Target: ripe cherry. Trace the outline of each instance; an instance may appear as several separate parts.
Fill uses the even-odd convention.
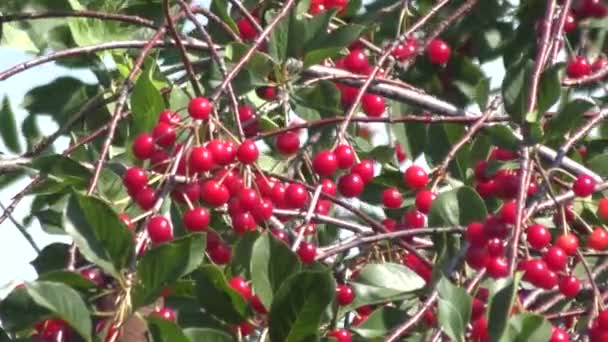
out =
[[[123,183],[130,192],[135,193],[139,190],[146,186],[148,182],[148,179],[144,170],[140,168],[136,167],[132,167],[127,170],[123,176]]]
[[[426,51],[427,57],[431,63],[436,64],[445,64],[449,60],[451,53],[451,48],[447,43],[440,39],[433,39],[429,44]]]
[[[239,193],[238,197],[240,205],[246,212],[253,209],[260,203],[260,199],[257,193],[254,189],[250,188],[242,188]]]
[[[353,166],[355,159],[355,154],[353,150],[349,145],[345,144],[340,144],[335,148],[334,153],[336,157],[338,164],[339,169],[347,169]]]
[[[592,194],[595,190],[596,182],[589,176],[585,174],[580,174],[577,178],[572,187],[572,191],[579,197],[586,197]]]
[[[178,113],[173,112],[169,110],[165,110],[159,114],[158,122],[160,123],[160,122],[168,124],[175,126],[179,124],[181,120],[181,119]]]
[[[601,219],[601,220],[608,221],[608,198],[603,198],[598,201],[597,217]]]
[[[469,248],[468,247],[465,258],[467,264],[472,268],[476,270],[479,270],[486,266],[487,261],[488,257],[487,252],[484,247],[474,246]]]
[[[597,251],[603,251],[608,249],[608,232],[601,227],[596,227],[588,238],[587,243],[590,248]]]
[[[228,281],[229,286],[247,300],[249,300],[253,297],[252,291],[248,284],[247,284],[246,280],[241,277],[234,277]]]
[[[489,275],[495,279],[500,278],[506,277],[508,274],[508,263],[505,257],[492,257],[487,259],[486,265],[486,269]]]
[[[573,276],[565,276],[560,279],[559,284],[559,290],[564,296],[569,297],[575,297],[578,293],[580,290],[580,282],[577,277]]]
[[[416,54],[418,47],[418,41],[414,38],[409,38],[406,42],[398,45],[393,51],[393,55],[396,59],[400,61],[404,61],[412,57]]]
[[[300,146],[300,142],[299,138],[297,134],[293,132],[286,132],[277,136],[276,143],[277,150],[284,155],[291,155],[297,152]]]
[[[152,155],[150,158],[150,165],[151,169],[159,173],[164,173],[167,169],[170,164],[170,154],[163,150],[156,150]]]
[[[270,197],[274,205],[279,208],[283,208],[287,207],[287,203],[285,198],[286,188],[283,184],[277,182],[272,189],[272,191],[270,195]]]
[[[322,193],[332,196],[335,196],[337,191],[337,189],[335,183],[329,179],[323,179],[321,183],[322,187]]]
[[[467,227],[465,233],[465,239],[474,246],[480,247],[485,245],[488,239],[487,234],[486,236],[484,225],[479,222],[471,222]]]
[[[415,200],[415,205],[418,211],[427,214],[429,213],[431,206],[433,202],[437,197],[437,195],[433,192],[429,190],[424,189],[419,191],[416,195]]]
[[[323,2],[323,0],[312,0],[308,12],[313,16],[322,12],[326,10],[326,8]]]
[[[153,314],[154,316],[173,322],[177,321],[176,320],[176,315],[175,311],[169,308],[165,307],[158,307],[154,309]]]
[[[550,339],[549,342],[568,342],[569,340],[568,334],[563,330],[559,328],[555,327],[553,327],[552,334]]]
[[[256,226],[255,220],[253,216],[250,212],[242,212],[237,214],[232,218],[233,228],[236,233],[240,235],[245,234],[246,232],[255,230]]]
[[[369,66],[368,60],[366,55],[360,50],[355,49],[350,52],[344,59],[344,65],[347,70],[356,73],[363,73],[368,65]]]
[[[551,246],[543,257],[543,261],[544,260],[548,268],[554,271],[560,271],[564,269],[567,263],[567,256],[563,249],[557,246]]]
[[[567,76],[574,79],[583,77],[591,73],[591,67],[587,60],[586,56],[578,56],[573,59],[569,61],[567,65],[566,72]]]
[[[224,185],[214,180],[207,180],[202,184],[201,189],[201,199],[213,207],[217,207],[222,205],[228,202],[230,196],[228,188]]]
[[[286,243],[289,243],[289,237],[285,229],[274,228],[270,230],[271,233],[277,240],[282,241]]]
[[[351,174],[344,175],[339,178],[338,185],[338,189],[341,195],[348,198],[356,197],[362,193],[365,185],[361,176],[357,173],[349,173]]]
[[[233,146],[223,141],[215,139],[208,142],[206,146],[211,153],[215,162],[220,165],[226,165],[232,162],[234,159],[236,152]]]
[[[596,319],[598,327],[606,331],[608,331],[608,309],[606,309],[599,312],[597,317]]]
[[[205,147],[201,146],[197,146],[192,148],[190,152],[189,161],[189,167],[192,172],[195,173],[205,172],[210,170],[214,167],[215,163],[211,151]]]
[[[267,310],[264,305],[261,301],[260,299],[257,295],[253,295],[251,299],[251,305],[254,310],[258,313],[263,315],[267,314]]]
[[[485,234],[490,238],[498,238],[503,239],[508,236],[509,230],[507,226],[498,218],[494,216],[490,216],[485,220],[484,226]]]
[[[266,86],[261,86],[263,87],[258,87],[256,90],[256,94],[262,99],[269,101],[273,101],[277,99],[277,89],[276,87]]]
[[[504,245],[502,240],[497,238],[491,238],[487,243],[487,244],[486,248],[489,256],[492,257],[498,257],[503,255],[504,251]]]
[[[175,142],[176,138],[176,134],[172,125],[165,123],[161,122],[156,125],[153,130],[153,136],[157,144],[161,146],[166,147],[172,146]]]
[[[545,262],[539,259],[532,259],[526,261],[523,267],[524,271],[524,275],[523,279],[535,285],[537,285],[542,282],[542,278],[546,276],[549,271]]]
[[[593,63],[591,66],[591,71],[595,73],[607,67],[608,67],[608,58],[604,57],[598,57]]]
[[[95,284],[96,286],[101,287],[105,284],[104,283],[103,275],[100,269],[94,267],[92,268],[88,268],[84,270],[80,271],[80,274],[85,278]]]
[[[334,153],[326,150],[320,152],[313,158],[312,164],[314,171],[318,174],[324,177],[328,177],[332,175],[336,171],[338,167],[338,161]]]
[[[169,222],[165,217],[161,216],[155,216],[150,219],[147,225],[147,231],[152,242],[155,243],[161,243],[169,241],[173,239],[173,234],[171,226]]]
[[[258,149],[254,141],[250,140],[245,140],[240,145],[237,150],[237,157],[239,161],[245,164],[252,164],[258,159],[259,153]]]
[[[240,37],[245,41],[250,41],[254,40],[257,36],[257,30],[254,25],[250,22],[248,18],[243,18],[239,20],[238,19],[237,25]]]
[[[191,117],[196,120],[207,120],[213,108],[213,104],[205,97],[194,97],[189,103],[188,108],[188,112]]]
[[[258,203],[251,211],[251,213],[255,219],[256,223],[260,224],[265,221],[272,217],[273,211],[273,205],[270,199],[261,199]]]
[[[544,226],[540,224],[535,224],[528,227],[526,232],[527,234],[527,240],[532,248],[537,249],[535,250],[540,250],[548,246],[551,240],[551,236],[549,230]]]
[[[565,20],[563,28],[564,32],[568,33],[576,29],[577,25],[576,19],[572,12],[569,12],[566,16],[566,20]]]
[[[421,167],[416,165],[412,165],[406,170],[403,176],[404,183],[410,188],[415,190],[422,188],[427,184],[428,180],[428,176],[425,170]]]
[[[555,245],[559,246],[567,255],[572,255],[576,254],[576,251],[579,245],[579,243],[578,239],[574,234],[568,233],[569,234],[564,234],[559,236],[555,241]]]
[[[141,160],[145,160],[150,158],[153,154],[155,150],[154,139],[152,135],[144,133],[137,136],[133,142],[132,149],[133,153],[137,159]]]
[[[399,208],[403,202],[403,198],[400,192],[396,188],[392,187],[392,188],[385,189],[382,193],[382,201],[384,206],[388,208]]]
[[[153,188],[146,186],[137,191],[134,198],[135,201],[141,209],[145,210],[149,210],[153,208],[155,204],[157,199],[156,194]]]
[[[344,329],[337,329],[330,332],[329,332],[327,336],[331,337],[334,339],[338,342],[351,342],[352,338],[351,334],[348,330]]]
[[[472,342],[488,342],[490,341],[488,333],[487,321],[486,321],[485,317],[483,317],[478,319],[472,323],[471,338]]]
[[[396,143],[395,148],[395,154],[397,159],[399,163],[404,162],[407,157],[403,145],[399,144],[401,143]]]
[[[365,114],[370,117],[380,117],[384,113],[385,109],[385,104],[384,99],[380,96],[373,94],[365,94],[362,99],[362,108]]]
[[[420,228],[424,227],[425,223],[425,216],[420,212],[416,210],[409,210],[404,213],[404,215],[402,221],[405,226],[406,227],[411,229]]]
[[[339,305],[344,306],[351,304],[354,300],[355,294],[353,290],[350,286],[341,284],[336,286],[336,294],[337,300]]]
[[[285,203],[291,208],[296,209],[300,208],[304,206],[308,200],[308,193],[306,189],[303,185],[296,183],[291,183],[285,190]]]
[[[297,253],[301,261],[305,264],[309,264],[313,262],[316,256],[316,247],[314,244],[306,242],[302,242],[297,250]]]
[[[236,330],[240,333],[241,336],[245,337],[249,335],[253,332],[255,328],[254,327],[251,323],[247,321],[243,321],[236,326]]]
[[[510,201],[505,203],[502,207],[500,211],[500,218],[503,223],[508,224],[515,224],[516,218],[516,214],[517,206],[515,201]]]
[[[371,160],[366,160],[368,159],[364,160],[363,160],[359,163],[354,165],[351,169],[351,173],[355,173],[359,175],[363,181],[365,183],[369,182],[374,176],[374,162]]]
[[[232,255],[232,251],[230,247],[222,243],[220,243],[212,248],[208,248],[207,252],[211,260],[215,263],[219,265],[223,265],[229,263],[231,259]]]
[[[331,8],[335,8],[339,9],[338,15],[344,14],[348,6],[349,0],[325,0],[324,3],[326,8],[330,9]]]
[[[201,207],[196,207],[185,211],[183,219],[184,225],[188,230],[196,232],[207,230],[206,229],[210,221],[210,216],[208,212],[205,208]]]
[[[130,230],[133,230],[135,227],[135,225],[127,213],[120,213],[118,216],[118,217],[123,224]]]

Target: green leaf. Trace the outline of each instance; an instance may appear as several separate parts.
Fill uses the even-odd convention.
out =
[[[488,331],[490,336],[493,341],[498,341],[501,339],[507,328],[507,324],[512,305],[515,299],[519,282],[522,276],[522,272],[518,272],[511,278],[501,279],[495,282],[491,290],[491,294],[488,309]]]
[[[2,105],[0,108],[0,136],[6,147],[12,152],[19,154],[22,150],[17,131],[17,128],[14,114],[9,101],[8,96],[5,96],[2,101]]]
[[[352,330],[365,339],[371,339],[384,337],[392,330],[407,319],[407,312],[388,306],[382,306],[372,312],[364,322],[357,326],[352,328]]]
[[[554,105],[559,100],[561,89],[560,74],[564,66],[563,62],[552,66],[542,72],[539,82],[539,87],[537,97],[537,106],[536,111],[542,114]]]
[[[525,60],[513,65],[507,69],[505,78],[503,79],[502,88],[502,92],[505,108],[507,112],[515,122],[522,123],[527,110],[526,106],[528,93],[528,84],[530,80],[530,76],[534,63],[530,60]]]
[[[337,113],[341,112],[340,105],[341,101],[340,98],[341,96],[339,91],[333,82],[323,80],[319,82],[314,86],[297,90],[293,97],[296,103],[301,106],[310,108],[319,111],[322,117],[334,116]]]
[[[230,342],[234,341],[233,337],[229,334],[220,330],[213,329],[207,328],[187,328],[189,329],[184,329],[184,333],[190,342]]]
[[[243,297],[229,286],[225,277],[220,269],[214,265],[202,265],[198,270],[193,273],[193,277],[196,283],[196,295],[201,306],[204,310],[222,320],[236,324],[240,323],[246,318],[248,311],[247,303]]]
[[[474,189],[465,186],[452,190],[440,193],[432,205],[428,216],[429,226],[433,227],[446,226],[465,226],[474,221],[484,221],[487,215],[487,210],[484,202]]]
[[[90,318],[90,314],[84,301],[76,291],[66,285],[62,284],[44,281],[39,281],[31,283],[27,283],[26,288],[27,292],[36,304],[48,310],[66,322],[87,341],[92,341],[91,334],[92,326]]]
[[[152,341],[155,342],[189,342],[188,338],[180,328],[178,325],[168,320],[152,316],[147,317],[148,327],[153,338]]]
[[[38,53],[39,50],[31,39],[27,32],[27,31],[17,28],[14,24],[8,23],[3,23],[2,27],[0,31],[0,46],[4,48],[8,48],[15,49],[22,51],[34,53]]]
[[[462,288],[456,286],[443,276],[437,285],[439,293],[438,310],[438,320],[441,326],[449,337],[455,341],[464,341],[464,335],[466,331],[466,326],[470,319],[472,300],[471,296]]]
[[[45,281],[57,283],[61,283],[75,290],[84,292],[86,291],[95,289],[98,286],[90,280],[82,276],[80,273],[71,271],[63,270],[54,270],[40,275],[37,281]]]
[[[227,0],[212,0],[209,8],[211,12],[215,14],[225,23],[230,27],[232,31],[238,33],[238,28],[233,18],[230,14],[228,10],[229,4]],[[221,44],[229,42],[233,40],[231,36],[225,33],[224,29],[220,27],[220,25],[215,23],[213,20],[208,23],[209,28],[208,29],[210,34],[214,39],[215,42]]]
[[[250,59],[249,59],[244,68],[261,78],[266,78],[269,73],[273,70],[275,63],[270,56],[262,52],[255,51]],[[252,47],[241,43],[230,43],[225,50],[225,55],[228,60],[236,64],[247,52]]]
[[[283,341],[288,342],[313,340],[318,338],[319,327],[323,313],[334,298],[336,284],[330,273],[323,271],[303,271],[292,276],[285,281],[274,297],[269,316],[269,333],[271,341]]]
[[[231,259],[230,266],[231,275],[236,276],[242,276],[246,279],[251,279],[251,269],[252,253],[254,244],[260,235],[258,232],[249,232],[239,237],[239,238],[234,245],[233,251],[233,255]]]
[[[130,263],[134,252],[134,243],[132,234],[109,205],[101,200],[94,197],[73,193],[69,200],[65,216],[65,230],[71,235],[80,251],[86,258],[117,278],[122,277],[121,271]]]
[[[478,105],[480,109],[484,110],[487,106],[490,92],[490,78],[481,78],[475,87],[475,100]]]
[[[587,166],[593,171],[600,175],[600,176],[604,177],[608,176],[608,155],[606,154],[598,154],[592,158],[587,162]]]
[[[552,333],[552,324],[543,316],[530,313],[522,313],[509,318],[507,330],[505,334],[499,342],[520,342],[533,341],[546,342],[550,340]]]
[[[516,151],[519,146],[519,142],[517,138],[513,133],[512,129],[504,125],[492,125],[492,126],[485,128],[483,132],[487,132],[493,144],[499,147],[507,149],[512,151]]]
[[[402,265],[394,263],[386,263],[382,264],[367,264],[360,272],[359,276],[351,284],[356,295],[351,307],[355,308],[364,305],[381,303],[391,301],[401,300],[411,296],[413,292],[420,290],[426,286],[425,281],[412,270]]]
[[[137,279],[138,281],[136,289],[137,306],[145,305],[156,299],[164,287],[170,285],[182,277],[194,271],[202,262],[204,257],[205,243],[205,236],[202,234],[191,234],[156,247],[146,252],[137,265]]]
[[[136,135],[152,131],[158,120],[159,115],[165,108],[164,102],[161,94],[154,84],[153,80],[153,76],[155,68],[155,63],[149,62],[145,67],[135,84],[130,100],[132,113],[131,128],[131,136],[135,137]]]
[[[576,99],[566,104],[558,113],[556,116],[549,121],[547,128],[545,131],[550,138],[558,138],[562,139],[569,131],[580,126],[585,120],[583,114],[593,108],[594,104],[592,102],[582,99]]]
[[[331,48],[345,48],[358,39],[366,28],[365,26],[356,24],[342,25],[338,29],[331,31],[328,35],[322,34],[318,35],[313,40],[306,44],[305,49],[307,51],[313,51]]]
[[[271,306],[273,296],[279,289],[288,277],[300,270],[301,264],[298,257],[289,248],[285,243],[277,240],[269,232],[265,232],[256,241],[253,246],[251,257],[251,277],[253,288],[263,304],[267,307]]]
[[[63,182],[68,182],[73,185],[83,187],[87,185],[92,173],[85,167],[75,160],[65,156],[55,154],[53,155],[47,155],[39,157],[33,160],[30,166],[35,169],[49,176],[55,180]]]
[[[29,328],[44,319],[52,317],[53,312],[37,304],[28,293],[25,288],[15,288],[9,295],[0,302],[0,319],[3,328],[10,332],[17,332]]]
[[[294,9],[292,9],[289,15],[281,20],[275,27],[269,35],[268,52],[274,59],[280,63],[283,63],[288,58],[288,47],[290,39],[290,25],[293,20],[294,25],[298,23],[295,18],[294,13]],[[274,18],[277,13],[273,11],[268,11],[266,14],[267,19]]]
[[[69,255],[69,245],[62,243],[52,243],[52,244],[45,246],[42,250],[33,261],[29,262],[36,270],[37,274],[43,274],[50,271],[64,269]]]
[[[329,58],[335,58],[341,56],[345,51],[345,49],[341,47],[328,47],[330,48],[317,49],[310,51],[306,53],[303,62],[303,67],[306,68],[320,63],[325,60]]]

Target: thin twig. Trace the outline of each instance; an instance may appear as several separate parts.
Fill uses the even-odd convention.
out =
[[[112,20],[147,27],[153,29],[157,29],[153,21],[137,16],[114,13],[93,11],[89,10],[82,10],[80,11],[49,11],[37,12],[21,13],[0,15],[0,22],[5,22],[30,20],[56,18],[77,17],[89,18],[103,20]]]
[[[13,214],[8,214],[9,219],[15,226],[23,236],[28,242],[37,254],[40,254],[41,250],[35,242],[33,238],[29,233],[27,230],[27,228],[20,224],[12,215]],[[0,202],[0,209],[1,209],[6,212],[7,208]]]

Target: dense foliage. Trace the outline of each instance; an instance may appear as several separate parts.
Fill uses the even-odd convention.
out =
[[[92,72],[97,82],[92,85],[70,76],[30,89],[21,104],[5,96],[0,108],[0,136],[6,148],[0,156],[0,190],[25,177],[31,184],[15,195],[0,217],[3,230],[17,228],[28,238],[27,226],[37,221],[47,233],[69,235],[74,243],[46,245],[32,262],[39,278],[19,284],[0,302],[0,339],[46,341],[370,341],[608,341],[608,199],[603,198],[608,174],[607,75],[608,5],[600,0],[402,0],[213,0],[205,4],[178,0],[11,0],[0,3],[0,47],[31,52],[33,60],[0,72],[0,83],[19,73],[36,77],[36,67],[47,62]],[[26,195],[34,200],[22,223],[11,215]],[[48,136],[39,129],[40,116],[50,116],[60,129]],[[18,121],[11,109],[20,104],[28,114]],[[66,149],[56,142],[60,136],[70,141]]]

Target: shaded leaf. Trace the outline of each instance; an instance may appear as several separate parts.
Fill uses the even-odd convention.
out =
[[[7,95],[2,99],[2,104],[0,108],[0,136],[6,147],[12,152],[17,154],[21,152],[22,148],[19,140],[15,117],[13,112]]]
[[[499,341],[502,337],[506,330],[512,305],[515,299],[519,282],[522,276],[522,272],[518,272],[511,278],[501,279],[495,282],[491,290],[491,295],[488,307],[488,329],[489,335],[493,341]]]
[[[433,202],[428,216],[429,226],[433,227],[446,226],[465,226],[474,221],[484,221],[487,216],[487,210],[484,202],[474,189],[467,187],[461,187],[456,189],[444,192],[438,194],[437,198]]]
[[[220,269],[214,265],[203,265],[197,271],[193,273],[193,277],[196,283],[196,296],[202,308],[207,312],[222,320],[236,324],[240,323],[246,318],[248,311],[247,303],[243,297],[229,286],[225,277]]]
[[[164,102],[161,94],[154,84],[153,80],[153,76],[155,68],[155,63],[149,61],[145,67],[134,86],[130,101],[132,113],[131,128],[131,135],[134,137],[139,134],[152,131],[158,120],[159,115],[165,108]]]
[[[229,334],[220,330],[205,328],[187,328],[189,329],[184,329],[184,333],[190,342],[230,342],[234,340],[232,336]]]
[[[466,331],[466,327],[470,319],[472,300],[471,296],[462,288],[456,286],[443,276],[437,285],[439,293],[438,310],[438,321],[448,336],[455,341],[464,341],[464,336]]]
[[[400,324],[404,322],[407,317],[407,312],[388,306],[382,306],[371,313],[364,322],[357,326],[352,328],[352,330],[362,337],[367,339],[380,338],[385,336],[392,330]]]
[[[40,274],[51,271],[64,269],[69,255],[69,245],[64,243],[53,243],[44,247],[42,250],[30,264],[35,268],[37,273]]]

